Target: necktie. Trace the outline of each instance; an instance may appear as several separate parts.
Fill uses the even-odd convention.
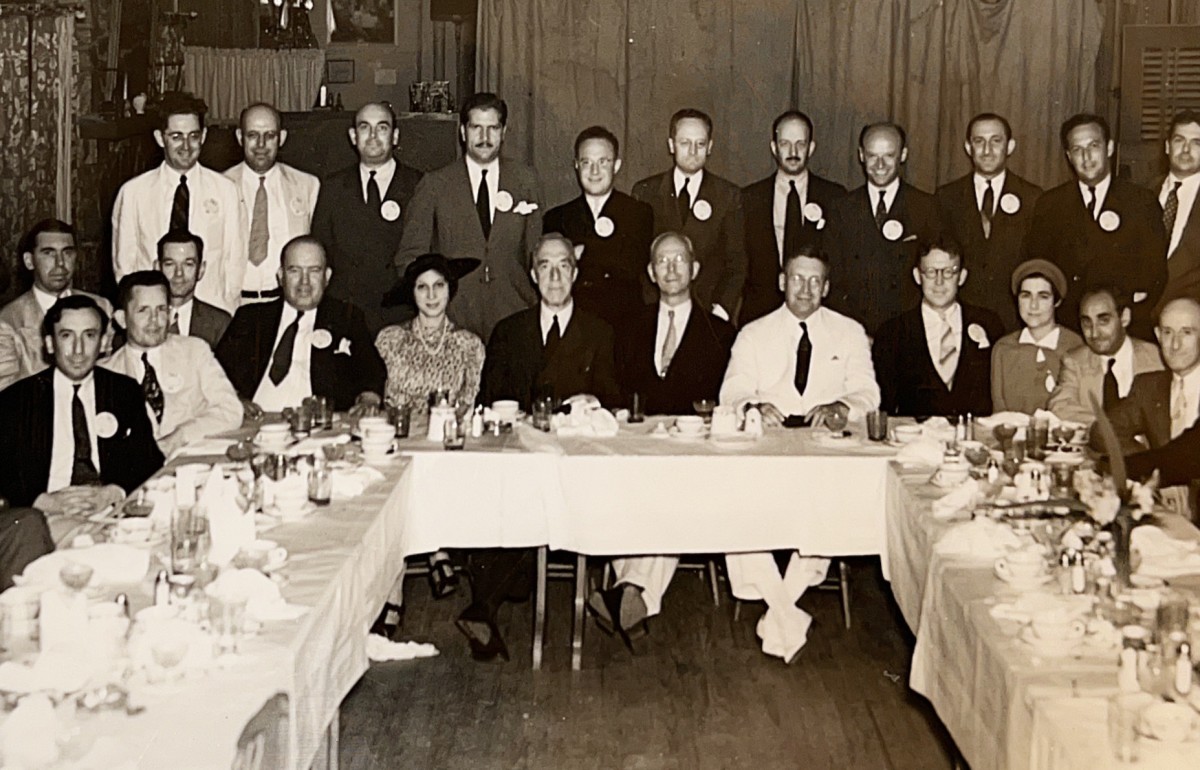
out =
[[[942,330],[939,343],[939,356],[938,365],[939,375],[948,387],[951,387],[955,371],[946,369],[957,352],[957,341],[953,332],[953,328],[948,319],[942,315]]]
[[[552,358],[561,340],[561,330],[556,313],[552,320],[552,324],[546,336],[544,351],[545,358],[548,360]]]
[[[476,198],[476,210],[485,240],[489,238],[492,223],[491,220],[491,209],[490,194],[487,182],[487,168],[481,171],[481,177]]]
[[[373,170],[369,172],[369,177],[367,183],[367,205],[368,209],[375,212],[379,212],[382,204],[380,188],[376,178],[376,171]]]
[[[168,329],[168,333],[177,335],[181,333],[179,323],[179,315],[177,309],[172,309],[171,314],[171,320]]]
[[[1118,384],[1114,372],[1115,362],[1116,364],[1115,356],[1107,359],[1107,368],[1103,379],[1102,392],[1103,407],[1106,410],[1113,408],[1120,399]]]
[[[1175,438],[1190,426],[1187,419],[1188,409],[1186,393],[1183,379],[1177,375],[1172,378],[1172,390],[1170,414],[1171,418],[1171,439]]]
[[[796,253],[800,247],[800,233],[803,226],[803,216],[799,194],[794,181],[789,181],[789,191],[787,195],[784,231],[782,260],[785,261]]]
[[[156,371],[148,359],[148,352],[143,352],[141,358],[144,369],[144,376],[142,382],[143,393],[146,401],[153,411],[157,422],[161,423],[164,410],[164,395],[157,377]]]
[[[84,407],[79,395],[80,385],[73,385],[74,390],[72,404],[72,426],[74,442],[73,461],[71,480],[71,485],[87,485],[99,483],[99,475],[92,460],[91,441]]]
[[[268,215],[268,199],[265,187],[265,176],[259,176],[259,184],[255,196],[253,206],[249,240],[249,260],[256,266],[261,265],[267,256],[267,249],[269,238]],[[374,184],[373,178],[368,185]]]
[[[878,202],[875,211],[875,220],[877,227],[882,228],[882,226],[887,217],[887,210],[885,200],[886,191],[880,190]]]
[[[685,178],[684,183],[679,192],[677,199],[677,203],[681,222],[686,222],[690,215],[691,211],[691,195],[688,186],[691,179]]]
[[[170,219],[170,229],[187,230],[189,225],[189,207],[190,195],[186,175],[181,175],[174,196]]]
[[[989,179],[982,199],[981,214],[981,221],[985,239],[989,239],[991,231],[994,212],[994,192]]]
[[[274,352],[268,375],[271,381],[277,386],[284,380],[290,370],[299,323],[305,311],[300,311],[295,319],[284,331]]]
[[[678,346],[677,334],[674,322],[675,320],[675,310],[668,310],[668,327],[662,350],[660,376],[665,378],[672,360]]]
[[[1169,192],[1163,207],[1163,220],[1168,239],[1171,238],[1178,212],[1179,201],[1178,198],[1178,189],[1181,183],[1176,181]]]
[[[812,354],[812,345],[808,332],[806,322],[799,322],[802,334],[797,347],[796,364],[794,383],[799,394],[803,396],[806,389]]]
[[[1096,217],[1096,191],[1095,187],[1089,185],[1087,188],[1089,195],[1088,208],[1089,214],[1094,220]]]

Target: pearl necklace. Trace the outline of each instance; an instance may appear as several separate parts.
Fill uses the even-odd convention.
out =
[[[432,346],[426,341],[424,328],[421,324],[419,319],[414,319],[413,324],[414,335],[429,354],[433,356],[437,356],[441,353],[444,347],[448,325],[448,320],[443,317],[438,334],[438,340],[436,346]]]

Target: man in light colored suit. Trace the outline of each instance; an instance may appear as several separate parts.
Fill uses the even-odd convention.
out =
[[[247,228],[246,238],[248,257],[241,293],[242,302],[268,301],[282,295],[276,276],[280,266],[280,255],[283,245],[295,237],[309,233],[320,186],[319,180],[314,176],[277,161],[279,150],[286,142],[288,132],[281,128],[281,115],[272,105],[259,102],[246,107],[241,113],[236,136],[243,149],[244,160],[224,173],[238,186],[243,207],[243,221]]]
[[[239,398],[209,346],[201,339],[168,333],[169,315],[169,286],[167,278],[158,271],[137,271],[124,277],[118,286],[119,306],[114,317],[127,331],[127,343],[118,351],[100,362],[101,367],[132,378],[141,384],[154,434],[162,452],[168,456],[190,441],[237,428],[242,422],[243,410]]]
[[[119,190],[113,208],[113,268],[118,281],[132,271],[151,269],[156,256],[155,244],[170,229],[185,229],[199,235],[206,245],[208,267],[198,286],[198,293],[201,298],[231,313],[238,308],[247,258],[247,228],[237,185],[221,174],[199,165],[201,147],[205,139],[204,116],[207,108],[203,101],[186,94],[172,93],[163,96],[159,109],[161,120],[153,136],[165,154],[161,165],[126,182]]]
[[[1200,300],[1200,207],[1195,205],[1200,186],[1200,112],[1186,110],[1175,115],[1164,144],[1170,170],[1159,186],[1158,201],[1163,210],[1164,225],[1169,243],[1167,251],[1167,281],[1159,309],[1172,299],[1183,297]]]
[[[1159,371],[1164,367],[1156,345],[1129,336],[1126,331],[1131,319],[1130,302],[1119,289],[1112,287],[1094,287],[1082,293],[1079,309],[1080,326],[1085,345],[1065,354],[1059,382],[1048,403],[1048,409],[1061,419],[1089,424],[1095,419],[1089,395],[1093,395],[1106,411],[1113,409],[1119,400],[1129,394],[1134,378],[1145,372]]]
[[[23,362],[27,356],[24,341],[16,329],[6,322],[0,320],[0,390],[22,377]]]
[[[74,228],[70,225],[54,218],[39,221],[21,241],[22,266],[32,275],[32,287],[0,310],[0,320],[11,328],[12,334],[0,333],[0,358],[5,372],[0,372],[0,386],[6,373],[14,380],[43,370],[49,365],[43,356],[42,323],[46,312],[59,298],[76,294],[91,296],[107,315],[112,311],[111,303],[101,297],[72,289],[77,256]],[[112,337],[106,334],[100,351],[106,352]]]
[[[828,257],[812,246],[803,246],[784,263],[779,280],[785,299],[778,309],[743,328],[737,336],[720,394],[720,404],[745,408],[753,403],[762,411],[765,425],[782,425],[786,415],[801,416],[815,427],[830,426],[840,430],[847,419],[860,420],[880,403],[880,390],[875,379],[869,340],[861,324],[821,305],[830,288]],[[824,580],[830,560],[822,558],[801,558],[792,551],[782,577],[771,552],[726,555],[731,591],[738,599],[765,600],[769,609],[757,625],[764,652],[791,661],[805,643],[812,616],[794,606],[806,589]]]
[[[205,271],[203,239],[185,230],[173,230],[164,235],[157,245],[158,258],[154,267],[167,277],[170,289],[170,318],[168,324],[168,333],[201,338],[214,350],[232,318],[230,314],[219,308],[195,297],[196,286]]]
[[[468,98],[460,110],[460,134],[465,157],[427,175],[418,183],[407,213],[396,264],[400,273],[421,254],[437,251],[448,258],[480,258],[482,265],[461,282],[448,310],[451,321],[487,340],[497,321],[535,304],[538,296],[529,280],[529,254],[542,233],[542,199],[537,178],[531,167],[500,157],[507,121],[507,104],[494,94],[483,92]]]

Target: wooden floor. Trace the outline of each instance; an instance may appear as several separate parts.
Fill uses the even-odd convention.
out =
[[[635,657],[588,621],[582,672],[570,671],[570,583],[555,580],[549,588],[547,658],[541,673],[529,670],[531,603],[508,606],[500,617],[514,658],[510,663],[475,664],[452,621],[465,602],[461,595],[434,602],[423,577],[408,580],[407,638],[435,643],[442,654],[434,659],[373,665],[343,703],[341,723],[341,766],[346,770],[377,768],[459,769],[670,770],[762,768],[938,770],[951,767],[949,739],[926,701],[906,688],[912,641],[880,575],[877,559],[854,559],[853,564],[853,631],[843,629],[837,593],[811,590],[799,603],[815,617],[806,648],[791,666],[760,653],[754,627],[763,605],[746,604],[737,623],[725,587],[720,608],[713,608],[707,585],[696,572],[678,573],[664,603],[665,613],[654,620],[647,650]]]

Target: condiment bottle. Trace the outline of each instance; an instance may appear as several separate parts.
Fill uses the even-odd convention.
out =
[[[471,421],[471,428],[470,430],[472,438],[478,438],[482,436],[484,427],[483,412],[483,406],[477,405],[474,410]]]
[[[1190,645],[1187,641],[1182,641],[1179,646],[1174,668],[1174,688],[1177,693],[1184,696],[1189,694],[1192,682],[1192,665]]]
[[[167,570],[163,569],[157,573],[154,585],[154,606],[167,606],[170,602],[170,589],[169,576]]]

